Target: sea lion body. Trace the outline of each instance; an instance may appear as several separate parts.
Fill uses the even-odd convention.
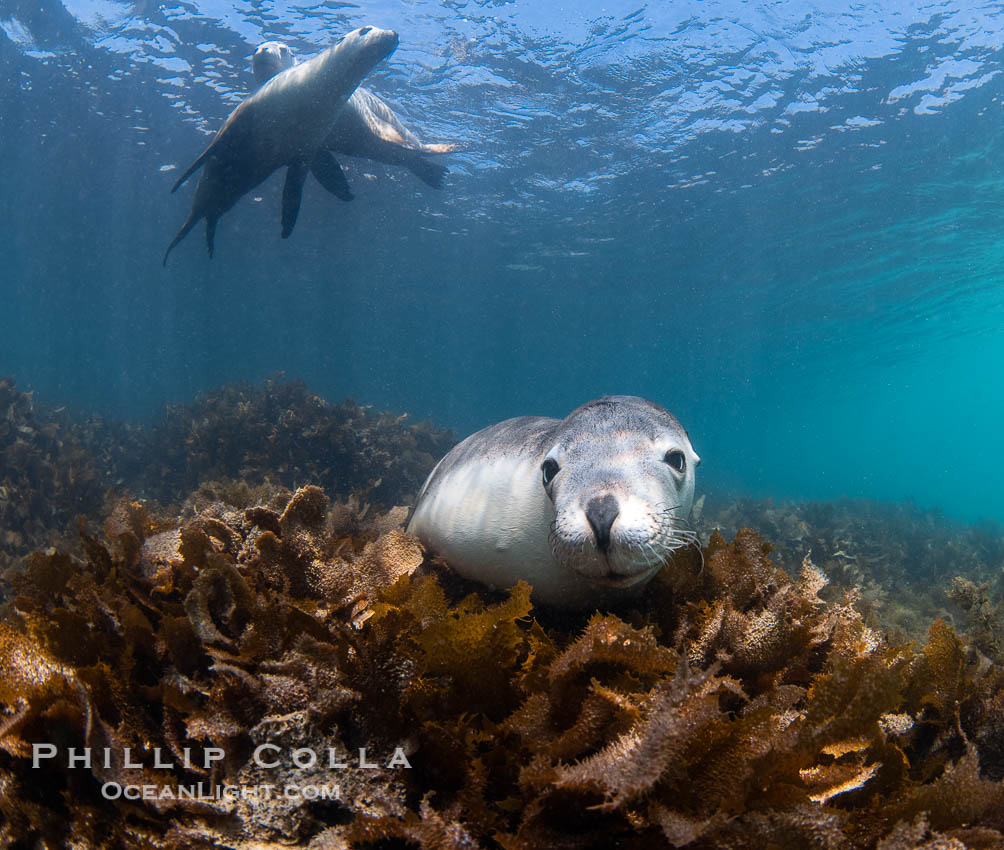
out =
[[[522,417],[501,422],[466,438],[440,461],[421,490],[408,530],[460,575],[502,589],[524,580],[532,585],[536,602],[575,608],[613,603],[638,592],[659,570],[671,552],[696,540],[687,520],[693,503],[696,467],[700,461],[680,423],[661,406],[635,396],[612,396],[588,402],[562,420],[540,417]]]
[[[295,223],[307,170],[311,170],[322,184],[337,194],[341,186],[325,155],[324,143],[342,107],[366,74],[397,47],[398,38],[395,32],[365,26],[346,35],[341,41],[309,60],[276,75],[233,111],[208,147],[175,183],[172,193],[198,168],[202,170],[189,216],[165,253],[164,264],[171,251],[198,222],[205,217],[207,246],[212,257],[216,222],[245,194],[282,166],[289,166],[283,191],[282,236],[288,237]]]
[[[325,148],[339,154],[369,159],[383,163],[407,168],[424,182],[434,188],[441,188],[447,169],[442,165],[430,159],[430,155],[445,154],[456,150],[458,146],[451,144],[425,144],[409,129],[405,126],[387,103],[367,88],[358,86],[340,111],[324,144]],[[295,66],[296,60],[290,48],[282,42],[268,41],[257,47],[252,59],[252,69],[257,82],[263,83],[275,75]]]

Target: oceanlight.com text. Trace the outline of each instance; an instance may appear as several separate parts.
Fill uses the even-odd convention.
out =
[[[110,800],[158,800],[162,801],[189,800],[201,801],[238,800],[265,801],[280,797],[290,800],[341,800],[340,785],[279,785],[271,784],[249,785],[234,785],[203,783],[173,786],[162,786],[151,784],[125,784],[114,782],[107,782],[102,784],[101,793],[104,798]]]

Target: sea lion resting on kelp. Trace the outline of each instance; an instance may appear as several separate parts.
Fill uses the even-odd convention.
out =
[[[430,187],[440,189],[447,171],[446,167],[430,159],[430,155],[444,154],[457,150],[457,146],[452,144],[424,144],[400,120],[387,103],[371,91],[360,86],[352,94],[339,114],[325,142],[326,149],[345,155],[366,158],[386,164],[405,166]],[[257,48],[252,58],[252,71],[259,84],[263,84],[277,74],[294,66],[296,62],[293,52],[284,42],[267,41]]]
[[[610,603],[636,592],[658,572],[671,552],[697,540],[688,520],[693,502],[696,467],[700,462],[683,427],[664,407],[636,396],[610,396],[586,403],[562,420],[540,417],[522,417],[505,421],[473,434],[449,452],[433,470],[420,492],[408,530],[462,576],[503,589],[523,579],[533,586],[535,601],[568,608]]]
[[[206,244],[212,257],[216,222],[237,200],[282,166],[288,166],[282,200],[282,238],[291,234],[298,214],[305,176],[309,169],[324,187],[337,195],[348,191],[342,172],[324,144],[343,106],[366,74],[398,46],[397,33],[368,26],[352,31],[336,44],[316,56],[273,77],[232,112],[211,143],[175,183],[172,193],[198,168],[203,167],[190,214],[164,254],[164,265],[170,252],[202,218],[206,219]]]

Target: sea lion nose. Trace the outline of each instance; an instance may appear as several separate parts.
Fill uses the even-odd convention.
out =
[[[585,508],[586,517],[593,531],[598,549],[605,554],[609,548],[611,527],[619,513],[619,506],[615,498],[609,494],[599,497],[594,497],[587,504]]]

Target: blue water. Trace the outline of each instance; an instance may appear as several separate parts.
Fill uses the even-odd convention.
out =
[[[1004,379],[1004,214],[1003,9],[999,3],[803,2],[498,2],[250,3],[89,0],[0,1],[0,153],[1,371],[50,402],[137,421],[222,383],[285,371],[332,401],[347,395],[466,432],[526,412],[559,416],[601,393],[635,393],[661,401],[681,418],[703,459],[699,489],[801,499],[852,496],[914,501],[963,518],[1004,518]],[[207,258],[200,225],[160,268],[164,249],[189,210],[192,183],[171,196],[169,187],[253,84],[248,57],[260,40],[283,38],[305,57],[363,23],[396,29],[401,47],[366,80],[425,141],[460,143],[444,191],[429,190],[406,171],[346,158],[343,163],[357,198],[346,205],[309,183],[295,234],[279,239],[279,175],[246,197],[220,221],[214,261]]]

